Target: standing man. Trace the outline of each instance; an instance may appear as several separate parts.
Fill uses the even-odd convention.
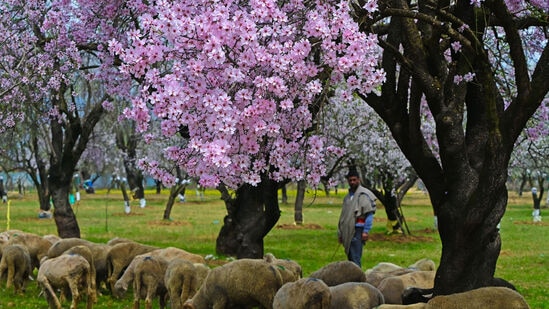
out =
[[[338,241],[343,244],[348,260],[353,262],[361,268],[361,261],[364,243],[368,240],[369,233],[372,227],[374,215],[376,207],[374,194],[360,184],[360,178],[358,173],[355,169],[351,169],[346,177],[349,185],[349,192],[344,198],[338,226]]]

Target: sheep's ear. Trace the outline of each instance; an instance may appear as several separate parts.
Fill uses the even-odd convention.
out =
[[[269,263],[271,263],[275,261],[276,259],[274,255],[270,253],[268,253],[264,256],[264,260]]]

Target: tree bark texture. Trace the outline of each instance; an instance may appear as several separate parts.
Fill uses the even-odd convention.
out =
[[[303,223],[303,204],[305,196],[306,186],[306,182],[305,180],[301,180],[297,182],[297,190],[295,203],[294,208],[294,220],[295,224],[300,225],[304,224]]]
[[[223,224],[216,242],[216,252],[223,255],[234,256],[238,258],[262,258],[264,254],[264,246],[263,239],[267,234],[275,225],[280,217],[280,211],[278,203],[278,184],[267,177],[263,176],[261,182],[256,186],[245,184],[238,188],[235,193],[235,197],[231,198],[227,191],[224,187],[220,187],[227,211]]]
[[[501,241],[497,226],[506,209],[507,195],[506,183],[509,159],[516,139],[549,90],[549,50],[546,46],[530,79],[527,69],[527,63],[517,25],[501,1],[483,1],[483,10],[478,10],[468,1],[449,2],[419,1],[413,9],[404,0],[393,0],[379,2],[381,14],[392,17],[385,36],[379,41],[384,50],[382,66],[386,73],[386,80],[379,95],[360,95],[386,122],[399,146],[428,189],[433,209],[438,218],[439,232],[442,244],[442,256],[435,280],[434,295],[443,295],[456,293],[494,284],[494,274],[501,246]],[[518,95],[506,106],[496,83],[495,71],[491,67],[484,40],[488,22],[498,21],[504,30],[513,62]],[[428,108],[436,124],[437,152],[428,142],[422,131],[423,108]],[[445,41],[450,37],[461,42],[462,50],[452,53],[449,63],[443,51],[448,48]],[[454,77],[469,72],[475,73],[474,82],[455,83]],[[461,33],[458,20],[476,27]],[[363,23],[364,31],[368,31],[368,24]],[[427,107],[421,105],[425,99]]]
[[[177,185],[173,185],[170,191],[163,216],[163,220],[169,220],[170,218],[172,209],[176,199],[179,195],[180,194],[185,194],[186,185],[182,184],[175,184]]]
[[[59,97],[53,102],[66,117],[65,123],[60,123],[56,118],[50,121],[51,138],[52,150],[50,154],[50,164],[48,172],[48,185],[54,207],[54,218],[56,223],[58,234],[61,238],[80,238],[80,230],[73,210],[69,202],[68,197],[72,183],[73,174],[77,164],[88,142],[93,129],[102,116],[104,111],[101,104],[95,105],[89,112],[85,118],[80,118],[79,114],[70,110],[64,96],[68,89],[62,87]]]

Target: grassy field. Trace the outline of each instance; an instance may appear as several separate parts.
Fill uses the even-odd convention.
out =
[[[167,195],[147,192],[147,207],[139,209],[139,201],[132,201],[132,213],[127,216],[124,211],[121,193],[113,191],[109,194],[99,191],[95,194],[83,194],[81,200],[74,207],[83,238],[96,242],[105,242],[115,237],[129,238],[144,243],[162,247],[173,246],[204,255],[215,254],[215,241],[226,211],[217,191],[206,191],[204,199],[196,196],[194,190],[188,190],[186,202],[174,205],[170,221],[162,220]],[[502,249],[495,274],[513,283],[524,296],[532,308],[549,308],[549,297],[547,290],[549,275],[549,237],[547,220],[533,225],[531,215],[531,196],[518,197],[510,192],[508,210],[501,223]],[[294,191],[289,190],[291,204],[281,205],[282,214],[277,226],[265,238],[265,252],[273,253],[276,257],[293,259],[302,265],[305,276],[329,262],[346,259],[342,248],[337,242],[336,230],[340,207],[344,192],[326,198],[323,193],[307,192],[304,210],[304,226],[294,226],[293,207]],[[380,262],[389,262],[407,266],[422,258],[430,258],[438,264],[441,248],[439,236],[433,226],[432,210],[426,195],[418,190],[407,195],[403,202],[403,209],[411,236],[396,235],[385,236],[386,215],[382,209],[377,212],[370,241],[366,245],[363,260],[363,269],[370,268]],[[21,197],[10,194],[10,208],[9,221],[7,214],[7,204],[0,204],[0,230],[17,229],[42,235],[57,234],[54,219],[38,219],[38,204],[32,194]],[[35,282],[30,282],[25,295],[14,295],[13,290],[5,290],[5,283],[0,284],[0,308],[47,308],[46,300],[40,296]],[[119,301],[107,294],[101,296],[94,308],[131,308],[131,295]],[[542,209],[542,215],[549,211]]]

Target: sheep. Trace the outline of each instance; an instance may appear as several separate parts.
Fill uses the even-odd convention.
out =
[[[51,234],[46,234],[48,235],[41,236],[45,239],[49,241],[52,245],[56,243],[58,241],[62,239],[59,236]]]
[[[328,309],[332,300],[332,295],[329,288],[322,280],[314,278],[302,278],[295,281],[284,284],[276,293],[273,300],[273,309],[285,309],[289,308],[296,309]]]
[[[385,303],[384,298],[381,292],[376,288],[370,284],[365,282],[349,282],[338,285],[329,287],[332,296],[330,309],[348,309],[371,308]]]
[[[193,297],[199,289],[210,270],[205,264],[195,263],[179,258],[173,260],[169,263],[164,276],[164,283],[167,289],[171,304],[171,308],[175,308],[177,309],[182,308],[183,303],[188,299]]]
[[[121,277],[117,280],[112,291],[113,296],[120,298],[124,297],[129,285],[133,283],[135,266],[140,258],[145,256],[137,255],[128,266]]]
[[[373,308],[378,309],[434,309],[427,304],[425,303],[418,303],[416,304],[405,305],[393,304],[383,304]]]
[[[389,272],[381,271],[368,271],[364,274],[366,274],[366,282],[374,286],[374,287],[378,287],[381,282],[385,278],[394,276],[398,276],[413,272],[415,270],[404,268],[399,268],[401,269],[396,269]]]
[[[282,277],[276,266],[259,259],[239,259],[213,269],[209,273],[201,287],[192,299],[186,301],[183,308],[190,309],[225,308],[235,307],[240,308],[247,308],[253,306],[259,306],[262,308],[272,309],[274,296],[283,283]]]
[[[530,308],[522,295],[512,289],[505,287],[485,287],[465,292],[442,296],[437,296],[433,298],[427,303],[430,308],[436,309],[440,308],[449,309],[456,309],[460,308],[477,309],[491,308],[506,309],[528,309]]]
[[[76,238],[65,238],[60,240],[51,246],[47,253],[48,258],[58,257],[64,252],[69,249],[75,246],[79,245],[83,245],[89,248],[91,251],[94,259],[96,275],[95,279],[96,281],[96,287],[100,287],[101,282],[106,282],[107,276],[106,258],[111,246],[104,244],[100,244],[89,241],[84,239]]]
[[[402,304],[402,295],[405,289],[409,287],[432,288],[434,284],[435,271],[415,271],[413,272],[398,276],[393,276],[385,278],[379,283],[378,288],[384,296],[386,304]]]
[[[40,260],[45,256],[52,245],[51,242],[38,235],[30,233],[14,233],[10,238],[7,244],[20,244],[26,246],[31,257],[32,269],[38,269],[40,265]]]
[[[44,294],[50,308],[61,309],[61,303],[66,295],[70,294],[72,298],[70,309],[76,309],[82,293],[87,295],[87,308],[91,309],[93,305],[92,277],[90,271],[90,265],[84,257],[76,255],[63,255],[53,258],[49,258],[43,261],[38,271],[37,279],[38,285]],[[55,293],[57,289],[61,289],[61,295],[59,299]]]
[[[411,308],[416,309],[462,309],[460,308],[475,309],[493,308],[504,309],[528,309],[530,308],[523,296],[514,290],[506,287],[495,287],[484,287],[464,292],[441,296],[437,296],[433,298],[427,303],[419,303],[408,305],[382,305],[375,308],[384,309],[407,309]]]
[[[72,255],[76,254],[81,256],[85,258],[90,265],[90,275],[92,279],[91,282],[92,293],[90,296],[95,304],[97,300],[97,292],[96,279],[95,281],[96,275],[95,264],[92,252],[88,247],[82,245],[78,245],[71,248],[64,252],[63,255]]]
[[[316,271],[310,274],[309,277],[316,278],[323,280],[328,286],[333,286],[341,284],[347,282],[366,282],[366,276],[359,266],[354,263],[350,261],[339,261],[337,262],[333,262],[328,264]]]
[[[120,243],[129,242],[133,242],[135,241],[126,238],[116,237],[115,237],[111,239],[107,242],[107,245],[113,246]]]
[[[164,284],[164,278],[168,263],[165,259],[158,257],[145,256],[136,263],[134,271],[134,309],[138,309],[139,305],[140,299],[145,299],[145,309],[152,309],[152,300],[155,296],[159,296],[160,309],[164,308],[166,304],[167,292],[166,287]]]
[[[424,271],[434,271],[436,270],[436,266],[434,261],[430,259],[424,258],[423,258],[408,266],[408,270],[409,269]]]
[[[200,255],[189,252],[179,248],[171,247],[159,249],[150,252],[148,252],[154,256],[161,257],[169,261],[170,261],[176,258],[181,258],[189,261],[195,263],[199,263],[206,264],[205,258]]]
[[[113,245],[110,249],[106,257],[107,279],[107,285],[111,291],[114,289],[114,285],[121,275],[126,267],[130,264],[134,257],[138,255],[147,253],[154,250],[159,249],[158,247],[145,245],[137,242],[123,242]]]
[[[177,258],[184,259],[193,262],[198,261],[198,263],[204,264],[205,260],[202,256],[196,254],[190,253],[184,250],[173,247],[166,247],[168,248],[159,249],[151,251],[145,254],[136,256],[128,266],[120,278],[115,282],[114,289],[112,292],[115,297],[123,297],[129,286],[133,282],[134,278],[134,271],[135,265],[134,261],[139,257],[150,256],[155,257],[159,257],[163,258],[169,262]]]
[[[378,286],[381,281],[385,278],[392,276],[397,276],[419,270],[424,271],[432,271],[436,270],[436,264],[430,259],[424,258],[417,261],[406,268],[400,266],[392,263],[386,262],[382,262],[378,264],[372,268],[365,271],[366,277],[366,281],[376,287]]]
[[[264,260],[269,263],[272,263],[277,266],[278,270],[280,271],[283,278],[283,283],[292,282],[298,280],[302,278],[302,267],[296,262],[291,260],[283,259],[277,259],[274,255],[269,253],[265,255]]]
[[[32,272],[32,267],[31,258],[28,249],[22,245],[15,244],[13,245],[8,245],[3,248],[3,254],[0,263],[0,278],[7,277],[6,288],[10,288],[13,284],[15,293],[21,293],[25,291],[26,284]]]

